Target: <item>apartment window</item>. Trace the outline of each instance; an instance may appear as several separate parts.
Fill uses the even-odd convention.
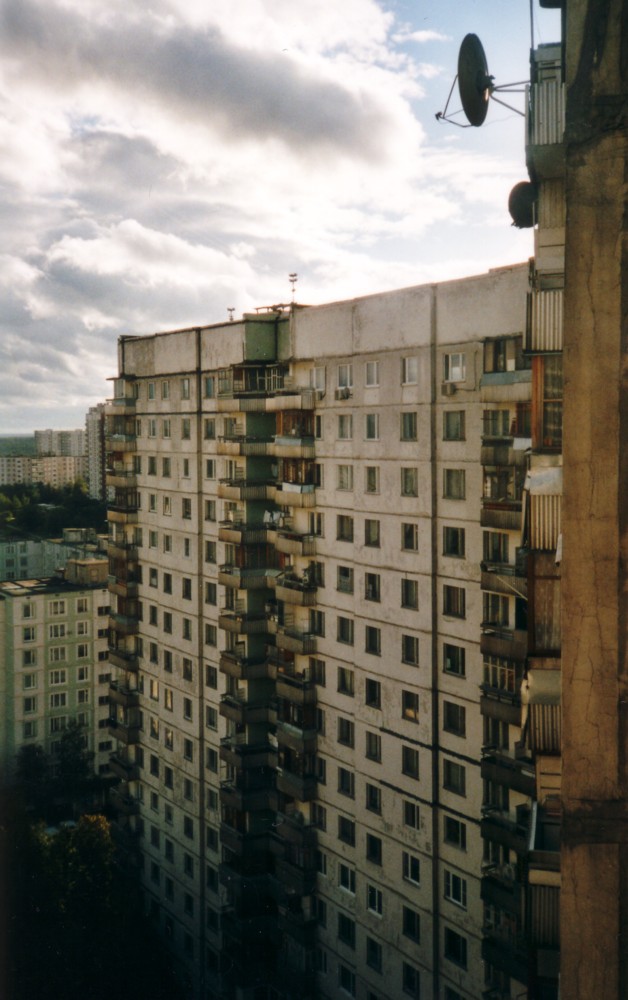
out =
[[[367,678],[365,684],[365,704],[370,707],[377,708],[381,708],[381,683],[375,679]]]
[[[482,596],[483,598],[483,617],[482,624],[499,627],[508,627],[509,623],[509,600],[508,596],[485,592]]]
[[[153,476],[157,474],[157,461],[156,456],[149,455],[147,461],[147,474]]]
[[[365,440],[379,440],[379,415],[377,414],[369,413],[365,415]]]
[[[446,959],[463,968],[467,968],[467,939],[450,928],[445,927],[444,932],[444,954]]]
[[[193,741],[189,739],[184,739],[183,744],[183,755],[185,760],[189,761],[193,761]]]
[[[338,967],[338,980],[340,989],[345,992],[351,997],[355,997],[356,993],[356,980],[355,973],[345,966],[341,964]]]
[[[374,387],[379,385],[379,361],[371,361],[365,363],[365,387]]]
[[[36,639],[36,627],[32,626],[28,626],[23,628],[22,633],[22,638],[23,642],[34,642]]]
[[[216,436],[215,429],[215,418],[205,418],[203,423],[204,439],[207,440],[214,440]]]
[[[169,688],[164,688],[164,705],[165,709],[169,711],[173,711],[173,691]]]
[[[347,817],[340,815],[338,818],[338,839],[343,842],[351,846],[355,846],[355,823]]]
[[[444,469],[443,474],[443,494],[444,498],[454,500],[465,500],[465,469],[451,469]]]
[[[443,440],[448,441],[461,441],[465,440],[465,411],[456,410],[445,411],[443,415]]]
[[[418,436],[417,411],[412,411],[410,412],[402,412],[400,418],[401,422],[400,437],[402,441],[416,441]]]
[[[451,816],[445,815],[444,822],[444,842],[461,850],[466,850],[466,823]]]
[[[465,529],[451,526],[443,526],[443,554],[447,556],[460,557],[464,557],[465,553]]]
[[[66,684],[67,682],[67,673],[65,669],[60,670],[54,670],[50,672],[49,677],[49,682],[51,686],[55,685]]]
[[[443,585],[443,614],[452,617],[465,618],[466,611],[465,608],[465,589],[451,585]]]
[[[402,912],[402,927],[404,936],[405,936],[418,943],[420,942],[420,916],[418,912],[408,907],[404,906]]]
[[[217,584],[210,582],[205,582],[205,594],[204,599],[206,604],[213,605],[217,605]]]
[[[28,722],[24,722],[23,727],[23,739],[32,739],[37,737],[38,729],[36,721],[30,721]]]
[[[366,782],[365,791],[365,806],[367,810],[379,815],[381,812],[381,789],[377,786]]]
[[[467,906],[467,880],[451,871],[446,869],[444,872],[444,898],[452,902],[465,910]]]
[[[337,739],[338,743],[344,745],[352,747],[354,746],[354,723],[350,720],[344,717],[340,716],[337,721]]]
[[[155,438],[157,434],[157,422],[155,418],[148,418],[147,436],[150,438]]]
[[[443,727],[445,731],[456,735],[464,737],[466,732],[466,711],[464,706],[448,701],[444,701],[443,706]]]
[[[354,624],[353,620],[342,616],[337,616],[337,641],[344,644],[354,645]]]
[[[169,534],[164,534],[163,539],[163,552],[168,553],[172,551],[172,536]]]
[[[172,634],[172,614],[169,612],[163,612],[163,631],[168,634]]]
[[[48,629],[49,635],[49,639],[56,639],[65,637],[66,633],[66,627],[64,623],[55,624],[49,625]]]
[[[401,607],[414,610],[418,609],[418,581],[414,579],[402,578],[401,583]]]
[[[172,594],[172,574],[168,573],[163,573],[163,592],[166,594]]]
[[[501,532],[483,531],[483,558],[485,563],[492,564],[507,564],[509,560],[509,537],[507,533]]]
[[[338,417],[338,440],[350,440],[353,436],[353,418],[351,414],[340,414]]]
[[[218,683],[218,675],[217,668],[206,663],[205,670],[205,685],[210,688],[217,689]]]
[[[406,720],[418,723],[419,719],[419,694],[417,693],[406,690],[402,690],[402,718]]]
[[[169,439],[171,436],[171,423],[170,419],[163,419],[162,422],[162,437],[165,439]]]
[[[66,612],[66,602],[63,600],[54,600],[49,602],[48,610],[50,615],[64,615]]]
[[[415,467],[401,467],[401,495],[405,497],[418,497],[418,469]]]
[[[338,686],[337,688],[338,692],[346,695],[353,696],[354,694],[354,671],[348,668],[338,666]]]
[[[218,773],[219,761],[217,750],[208,747],[206,750],[206,756],[205,763],[208,770],[214,773]]]
[[[309,618],[309,631],[314,635],[324,637],[325,633],[325,612],[317,609],[310,609]]]
[[[420,885],[420,858],[405,851],[402,854],[402,875],[403,879],[417,885]]]
[[[37,650],[23,650],[23,666],[32,666],[36,665],[37,661]]]
[[[381,631],[378,627],[372,626],[365,626],[365,652],[375,655],[381,655]]]
[[[535,400],[535,411],[533,415],[533,439],[537,447],[551,451],[560,450],[562,443],[563,376],[562,371],[562,355],[547,355],[534,359],[539,376],[534,383],[541,388]]]
[[[163,497],[162,506],[163,514],[166,516],[170,516],[172,512],[171,497],[167,495]]]
[[[369,547],[380,547],[380,521],[377,519],[366,518],[365,521],[365,545]]]
[[[455,353],[445,354],[443,358],[443,378],[445,382],[452,382],[457,383],[466,381],[466,357],[464,353],[458,352]]]
[[[374,939],[368,936],[366,937],[366,962],[367,966],[377,972],[381,972],[382,968],[382,946]]]
[[[461,677],[465,677],[465,649],[456,645],[445,643],[443,647],[444,672]]]
[[[342,863],[339,866],[339,886],[351,894],[355,894],[356,876],[355,869],[354,869]]]
[[[191,721],[193,718],[193,707],[192,700],[188,698],[183,698],[183,715],[185,720]]]
[[[337,540],[352,542],[354,535],[354,525],[353,518],[348,515],[337,515]]]
[[[23,714],[34,714],[37,710],[37,696],[31,696],[23,698]]]
[[[325,831],[327,826],[327,813],[325,807],[314,801],[311,805],[311,821],[313,826],[318,829]]]
[[[402,662],[413,665],[419,665],[419,641],[418,637],[406,634],[402,634]]]
[[[382,839],[370,833],[366,833],[366,860],[379,866],[383,865],[382,864],[383,853],[382,848]]]
[[[343,364],[338,366],[337,373],[337,384],[338,388],[344,388],[351,389],[353,386],[353,372],[351,364]]]
[[[408,963],[402,962],[402,986],[404,994],[419,1000],[420,996],[420,971]]]
[[[420,830],[420,811],[419,807],[416,803],[409,800],[404,800],[402,805],[404,826],[416,830]]]
[[[49,663],[61,662],[65,662],[67,658],[67,652],[65,646],[60,646],[56,647],[49,648]]]
[[[164,650],[163,654],[164,662],[164,671],[170,673],[172,672],[172,652],[169,650]]]
[[[383,896],[382,891],[375,886],[367,883],[366,892],[366,902],[367,910],[380,916],[383,914]]]
[[[402,358],[401,363],[401,380],[403,384],[416,384],[418,380],[418,358],[414,356],[411,356]]]
[[[171,461],[170,457],[162,457],[162,477],[167,478],[171,477]]]
[[[410,551],[418,551],[418,525],[413,523],[401,523],[401,546],[403,550]]]
[[[367,572],[365,575],[365,600],[379,602],[381,598],[381,578],[379,574]]]
[[[23,687],[25,690],[35,688],[37,687],[37,675],[33,673],[23,674]]]
[[[381,736],[375,732],[367,731],[365,735],[365,755],[367,759],[377,762],[381,762],[382,753],[381,750]]]
[[[419,780],[419,754],[418,749],[402,744],[402,773],[407,776]]]
[[[466,771],[464,766],[450,759],[443,760],[443,787],[447,790],[464,797],[466,793]]]
[[[344,593],[353,593],[354,589],[354,572],[352,568],[341,565],[337,567],[337,590]]]
[[[353,465],[342,464],[337,467],[337,489],[341,491],[353,491]]]
[[[379,466],[365,466],[365,493],[378,494],[380,491],[380,471]]]

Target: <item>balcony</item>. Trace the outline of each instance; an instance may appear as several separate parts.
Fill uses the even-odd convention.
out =
[[[309,670],[298,672],[293,664],[282,664],[277,670],[276,693],[277,697],[295,704],[314,704],[317,699],[316,687]]]
[[[278,482],[273,497],[278,505],[293,507],[310,508],[316,506],[316,487],[313,483],[302,484],[287,482]]]
[[[529,957],[527,945],[523,934],[505,928],[501,930],[493,928],[487,928],[482,943],[482,958],[492,966],[522,983],[528,982],[529,972]]]
[[[521,726],[521,701],[519,689],[520,680],[517,686],[517,691],[511,691],[504,689],[493,687],[487,684],[480,685],[482,693],[480,700],[480,712],[483,717],[497,720],[513,726]]]
[[[274,439],[274,443],[272,447],[272,453],[278,457],[287,458],[294,458],[313,459],[315,456],[315,441],[312,435],[305,436],[289,435],[276,435]]]
[[[229,520],[220,522],[218,533],[218,537],[220,541],[236,544],[243,544],[247,545],[256,544],[265,544],[270,540],[274,540],[274,532],[269,535],[272,526],[265,523],[255,524],[247,524],[240,522]]]
[[[310,607],[316,603],[316,584],[311,581],[310,571],[306,570],[301,577],[288,573],[276,575],[275,584],[275,599],[293,605]]]
[[[133,615],[125,614],[114,612],[110,612],[109,621],[109,628],[122,635],[133,635],[138,632],[139,624],[137,616]]]
[[[254,634],[267,633],[268,627],[267,616],[263,613],[248,613],[244,611],[236,611],[225,608],[220,611],[218,624],[221,629],[236,634]]]
[[[283,889],[284,889],[302,896],[311,894],[316,889],[316,871],[311,868],[305,868],[290,861],[285,859],[277,859],[275,867],[275,875]]]
[[[519,914],[521,910],[522,894],[522,888],[516,877],[516,866],[511,864],[502,865],[484,865],[482,871],[481,894],[482,901],[514,914]]]
[[[220,801],[223,806],[236,809],[242,812],[247,812],[263,810],[275,810],[277,806],[277,792],[274,787],[254,787],[255,781],[238,780],[221,782],[220,791]],[[259,771],[243,771],[241,775],[253,775],[257,776]]]
[[[280,906],[277,919],[278,929],[281,934],[287,934],[305,948],[312,948],[316,945],[317,927],[317,918],[303,912],[301,908],[296,910],[287,906]]]
[[[108,539],[107,552],[110,559],[114,559],[123,560],[127,562],[134,563],[138,561],[139,555],[138,547],[134,541],[123,538],[114,538]]]
[[[482,838],[507,847],[520,855],[524,855],[527,851],[530,817],[529,810],[523,807],[515,813],[504,811],[489,805],[482,808],[481,831]]]
[[[118,648],[109,646],[109,663],[113,666],[125,671],[136,672],[139,666],[139,659],[137,653]]]
[[[283,842],[289,842],[301,847],[315,847],[317,840],[317,830],[312,824],[307,823],[302,812],[292,808],[291,812],[278,813],[275,829],[276,836]]]
[[[481,586],[482,590],[509,595],[514,595],[527,599],[527,577],[522,575],[514,564],[503,563],[481,562]]]
[[[264,860],[269,851],[270,829],[251,832],[237,829],[226,822],[222,822],[220,826],[220,838],[222,847],[230,851],[238,858],[254,859],[260,857]],[[221,883],[232,886],[250,880],[251,886],[255,887],[255,880],[267,882],[268,876],[265,872],[256,876],[244,875],[229,864],[222,864],[220,872]]]
[[[531,353],[556,352],[563,350],[563,311],[564,293],[563,289],[537,289],[528,293],[527,304],[527,314],[525,344],[525,350]]]
[[[558,75],[558,69],[555,79],[544,79],[532,83],[529,89],[529,98],[526,110],[526,158],[530,176],[536,180],[562,176],[564,171],[565,153],[563,139],[565,123],[565,87]]]
[[[233,479],[220,479],[217,492],[219,498],[234,501],[271,501],[275,499],[276,488],[275,483],[270,481],[266,482],[257,480]]]
[[[285,410],[312,410],[316,408],[317,392],[315,389],[308,387],[290,387],[284,379],[284,385],[282,393],[271,396],[266,401],[266,408],[267,412],[275,412]]]
[[[277,625],[276,630],[276,644],[277,648],[294,653],[308,655],[312,655],[316,653],[317,645],[317,637],[315,634],[296,628],[298,627],[283,625]]]
[[[238,697],[226,693],[221,699],[219,711],[221,716],[240,725],[249,725],[257,723],[263,723],[270,724],[275,722],[276,712],[267,699],[259,701],[247,701],[246,696]]]
[[[521,500],[482,498],[482,505],[480,517],[480,525],[484,527],[506,530],[521,530],[521,515],[522,505]]]
[[[115,432],[106,435],[105,442],[106,454],[115,454],[134,452],[137,450],[137,439],[134,428],[126,432]]]
[[[106,468],[106,486],[121,489],[133,489],[137,487],[137,473],[133,467],[117,466]]]
[[[121,753],[111,754],[109,761],[109,766],[112,773],[122,781],[127,782],[138,780],[140,776],[140,770],[137,763],[130,760]]]
[[[121,576],[110,574],[108,577],[108,586],[109,592],[121,597],[137,597],[138,591],[139,581],[138,577],[130,573],[125,578]]]
[[[218,578],[219,584],[232,588],[239,589],[257,589],[266,588],[270,585],[267,581],[268,567],[263,566],[246,568],[231,564],[224,564],[219,567]]]
[[[222,650],[220,656],[219,670],[228,676],[243,680],[256,680],[262,678],[274,678],[276,672],[274,665],[270,663],[266,657],[248,657],[240,654],[234,650]]]
[[[277,790],[285,795],[295,799],[303,803],[317,797],[317,776],[314,774],[300,775],[291,771],[285,767],[278,767],[276,773],[276,782]]]
[[[110,682],[109,693],[109,700],[111,704],[120,705],[127,709],[139,706],[140,693],[137,689],[133,689],[121,682],[117,681]]]
[[[133,745],[139,743],[140,739],[140,729],[139,722],[135,723],[120,721],[116,719],[108,719],[108,725],[109,733],[120,742],[126,745]]]
[[[221,760],[238,771],[243,770],[265,768],[275,768],[277,761],[277,749],[266,743],[248,743],[243,735],[235,737],[225,737],[221,739],[219,755]]]
[[[262,456],[273,454],[273,439],[270,437],[260,437],[243,435],[219,436],[217,443],[217,452],[219,455],[236,456]]]
[[[480,639],[480,650],[483,655],[508,659],[525,660],[528,650],[528,632],[524,630],[512,630],[488,623],[482,623],[482,633]]]
[[[306,753],[315,752],[317,743],[318,732],[315,726],[305,723],[301,726],[281,720],[277,720],[276,736],[279,744],[287,747],[299,753]]]
[[[123,791],[119,788],[112,788],[110,791],[110,801],[112,806],[118,814],[126,816],[138,815],[139,811],[139,802],[137,798]]]
[[[535,794],[536,780],[534,766],[531,762],[496,748],[483,747],[481,763],[481,778],[502,785],[530,797]]]
[[[278,552],[294,555],[307,556],[313,556],[316,552],[316,536],[309,534],[301,534],[283,529],[279,529],[276,534],[275,541],[275,547]]]

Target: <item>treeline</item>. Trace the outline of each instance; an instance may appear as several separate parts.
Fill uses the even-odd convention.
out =
[[[100,533],[106,531],[106,504],[89,497],[84,482],[80,481],[57,489],[44,483],[7,485],[0,489],[0,528],[19,534],[32,535],[43,537],[56,537],[61,535],[63,529],[69,527],[93,528]]]

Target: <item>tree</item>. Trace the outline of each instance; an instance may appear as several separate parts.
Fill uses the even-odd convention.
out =
[[[21,746],[18,752],[16,762],[16,776],[17,784],[26,805],[35,811],[38,816],[45,815],[50,796],[50,786],[49,782],[50,768],[49,759],[41,746],[34,744]]]
[[[84,727],[73,719],[60,737],[55,755],[56,771],[54,786],[56,795],[74,806],[80,803],[85,797],[87,793],[94,790],[96,781],[93,771],[93,760],[94,754],[88,750]]]

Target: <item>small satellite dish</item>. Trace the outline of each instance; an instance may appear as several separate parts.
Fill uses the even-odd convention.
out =
[[[527,181],[522,181],[515,185],[510,193],[508,201],[508,208],[512,221],[512,225],[518,228],[531,228],[535,225],[536,206],[538,195],[538,189],[537,184]]]
[[[465,127],[480,127],[484,122],[487,115],[489,100],[493,100],[523,117],[523,112],[497,97],[495,93],[522,93],[526,80],[497,86],[494,82],[494,78],[489,72],[485,52],[479,37],[471,32],[464,37],[460,47],[458,61],[458,70],[451,87],[444,110],[435,114],[436,119]],[[454,112],[448,116],[448,108],[457,79],[462,109],[468,124],[464,124],[454,120],[454,116],[461,112]]]
[[[458,86],[463,110],[470,124],[477,127],[482,125],[487,115],[489,99],[493,88],[493,77],[489,75],[487,62],[483,46],[478,36],[471,33],[465,36],[460,47],[458,61]]]

